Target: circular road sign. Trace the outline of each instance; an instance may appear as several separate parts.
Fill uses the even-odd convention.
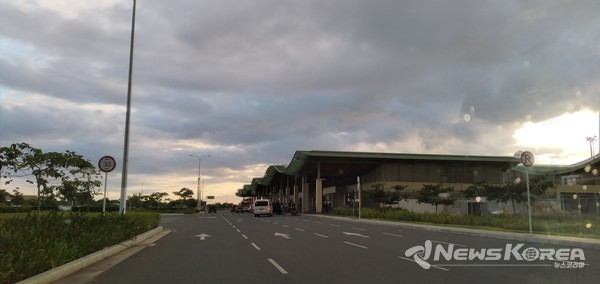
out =
[[[106,172],[110,172],[115,169],[116,165],[116,162],[114,158],[110,156],[105,156],[99,159],[98,165],[101,171]]]
[[[525,166],[528,167],[534,166],[533,165],[535,161],[533,153],[532,153],[528,151],[523,151],[520,158],[521,163]]]

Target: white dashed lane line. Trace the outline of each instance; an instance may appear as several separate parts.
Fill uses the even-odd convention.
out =
[[[368,247],[352,243],[345,241],[343,242],[349,245],[365,249],[368,249]]]
[[[252,246],[257,250],[261,250],[260,247],[258,247],[255,243],[251,243]]]
[[[385,235],[399,237],[403,237],[405,236],[397,234],[382,232],[383,235]]]
[[[289,273],[274,260],[270,258],[268,260],[274,267],[280,271],[280,273],[284,274],[288,274]]]

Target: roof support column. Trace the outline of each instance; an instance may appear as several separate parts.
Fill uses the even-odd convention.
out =
[[[322,179],[318,178],[316,180],[316,209],[316,213],[322,213],[323,203],[323,196]]]
[[[316,208],[315,207],[316,213],[322,213],[323,198],[323,192],[321,175],[320,170],[320,160],[317,165],[317,171],[316,188],[316,192],[315,196],[316,200],[315,204]]]
[[[306,180],[306,176],[304,174],[302,177],[302,208],[301,212],[304,213],[308,212],[307,207],[309,204],[309,185]]]
[[[298,193],[299,195],[298,189],[298,185],[295,183],[294,182],[293,189],[293,194],[292,201],[294,205],[294,206],[298,206]]]

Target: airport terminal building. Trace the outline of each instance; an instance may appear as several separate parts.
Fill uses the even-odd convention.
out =
[[[416,203],[416,193],[428,184],[440,184],[454,189],[450,195],[455,201],[452,205],[444,206],[441,211],[453,214],[488,214],[492,212],[512,212],[512,208],[507,204],[486,200],[485,197],[476,200],[465,198],[461,191],[478,182],[501,185],[520,179],[524,180],[526,170],[529,176],[542,175],[554,182],[554,187],[547,190],[544,195],[537,198],[536,206],[543,203],[543,208],[555,210],[576,211],[595,214],[600,206],[600,154],[571,166],[535,165],[526,169],[514,156],[490,156],[444,155],[329,151],[296,151],[288,165],[272,165],[268,167],[263,177],[254,178],[251,183],[238,190],[237,195],[245,197],[266,198],[283,202],[293,202],[305,213],[321,213],[328,208],[344,206],[353,206],[358,200],[358,186],[364,192],[379,186],[386,190],[402,185],[404,198],[396,205],[416,212],[435,212],[435,206]],[[363,198],[363,206],[372,207],[382,206]],[[523,204],[519,204],[517,211],[526,210]]]

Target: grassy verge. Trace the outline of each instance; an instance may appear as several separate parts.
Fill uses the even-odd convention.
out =
[[[159,213],[130,213],[123,215],[115,213],[104,216],[99,213],[88,213],[50,212],[43,214],[36,214],[16,215],[0,218],[0,283],[13,283],[27,278],[107,247],[132,238],[158,225]]]
[[[529,232],[529,224],[527,215],[517,215],[515,216],[506,214],[478,216],[470,215],[454,215],[442,213],[437,214],[429,213],[417,213],[403,209],[379,209],[363,208],[361,211],[361,218],[429,224],[456,227],[482,229],[509,232]],[[532,231],[536,234],[579,237],[600,239],[600,219],[596,216],[580,216],[579,214],[557,213],[536,214],[532,218]],[[342,216],[356,216],[358,211],[343,207],[332,209],[332,214]]]

